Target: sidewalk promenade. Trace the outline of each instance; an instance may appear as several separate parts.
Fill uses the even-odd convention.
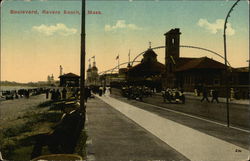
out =
[[[97,98],[88,100],[87,105],[87,115],[88,121],[87,125],[88,131],[88,136],[92,139],[87,141],[91,144],[87,146],[88,155],[94,155],[94,158],[90,157],[88,161],[92,160],[101,161],[154,161],[158,160],[171,161],[185,161],[189,160],[181,154],[147,131],[132,121],[109,105]]]
[[[87,111],[89,121],[88,125],[89,131],[89,135],[92,139],[94,154],[97,160],[155,160],[159,159],[172,161],[187,160],[186,158],[193,161],[242,161],[247,159],[249,155],[249,151],[245,149],[219,139],[208,135],[157,115],[107,96],[100,97],[99,97],[89,101]],[[103,101],[108,104],[103,103],[99,99]],[[164,146],[163,142],[167,143]]]

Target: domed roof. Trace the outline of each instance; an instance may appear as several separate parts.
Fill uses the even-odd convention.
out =
[[[73,73],[68,73],[60,76],[58,77],[60,78],[66,78],[64,77],[71,78],[77,78],[81,77]]]
[[[99,69],[95,66],[92,67],[93,72],[94,70],[97,71]]]
[[[98,71],[98,68],[96,66],[96,62],[94,60],[92,70],[94,71]]]
[[[157,58],[157,54],[150,48],[143,54],[143,57],[142,62],[146,62],[151,61],[152,62],[153,60],[153,62],[157,61],[156,56]]]
[[[92,68],[91,70],[91,64],[89,62],[89,66],[87,72],[91,72]]]
[[[150,47],[143,55],[144,57],[147,56],[156,57],[157,55]]]

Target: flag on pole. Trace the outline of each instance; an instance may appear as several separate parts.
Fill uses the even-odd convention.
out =
[[[129,64],[130,62],[130,48],[129,50],[128,56],[129,60]]]
[[[95,56],[90,57],[94,59],[94,63],[95,61]]]
[[[116,58],[116,60],[119,59],[119,54]]]

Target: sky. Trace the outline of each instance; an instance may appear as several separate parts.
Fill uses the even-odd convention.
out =
[[[133,0],[125,1],[96,1],[86,0],[86,71],[89,64],[89,58],[92,64],[94,55],[97,67],[100,72],[110,69],[118,64],[117,56],[119,55],[119,60],[120,64],[128,61],[128,53],[130,53],[131,60],[141,53],[149,48],[149,41],[153,47],[165,45],[164,33],[174,28],[180,28],[180,44],[199,47],[206,48],[224,56],[223,35],[224,20],[229,10],[235,1],[226,1],[222,0],[214,1],[166,1],[168,0],[140,1]],[[1,3],[1,80],[21,82],[27,82],[46,81],[48,75],[53,75],[57,80],[59,75],[59,66],[62,65],[64,73],[72,72],[76,74],[80,74],[80,65],[81,1],[37,0],[26,0],[24,1],[6,0]],[[249,54],[249,3],[245,0],[241,0],[232,12],[227,24],[227,58],[232,67],[241,67],[248,66]],[[224,63],[223,59],[211,53],[200,50],[187,48],[181,48],[180,53],[181,57],[201,57],[205,56]],[[158,61],[164,64],[164,49],[158,49],[154,51],[158,54]],[[64,10],[68,11],[72,11],[73,14],[64,14]],[[140,56],[138,60],[143,59]]]

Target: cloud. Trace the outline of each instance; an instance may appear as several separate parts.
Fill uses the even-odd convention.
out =
[[[33,26],[32,29],[33,30],[46,35],[46,36],[50,36],[54,34],[58,34],[64,36],[72,35],[76,33],[77,31],[77,29],[73,28],[68,28],[65,24],[59,23],[55,25],[49,25],[51,26],[42,24],[39,26]]]
[[[211,33],[214,34],[219,33],[217,32],[222,31],[223,33],[224,27],[224,22],[226,22],[222,19],[218,19],[213,23],[208,22],[207,19],[202,19],[201,17],[197,23],[197,25],[204,28]],[[230,36],[235,34],[235,30],[232,27],[230,23],[227,23],[227,30],[226,28],[227,35],[231,35]]]
[[[49,0],[22,0],[26,2],[38,1],[45,2]]]
[[[104,30],[107,31],[114,31],[118,29],[124,29],[135,30],[139,30],[143,29],[134,24],[126,24],[126,21],[124,20],[118,20],[115,25],[111,26],[112,25],[105,25]]]

